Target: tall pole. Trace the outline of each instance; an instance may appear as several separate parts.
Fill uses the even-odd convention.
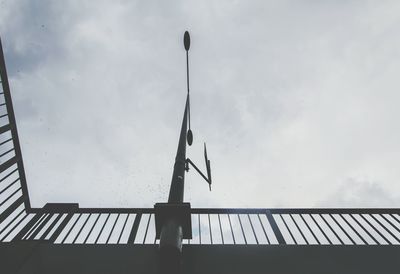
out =
[[[179,218],[171,216],[165,222],[162,226],[160,237],[160,242],[159,246],[160,252],[160,272],[171,274],[181,272],[182,242],[183,238],[183,224]],[[188,54],[186,54],[187,60],[187,82],[188,88],[184,112],[175,161],[171,183],[168,200],[168,204],[183,204],[184,192],[185,169],[186,163],[186,144],[187,136],[188,116],[190,112],[189,105],[190,105],[189,96]],[[190,43],[189,33],[185,31],[184,42],[186,53],[188,53]]]

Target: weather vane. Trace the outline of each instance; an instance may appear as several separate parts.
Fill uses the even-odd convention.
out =
[[[193,142],[193,134],[191,129],[190,100],[189,76],[189,58],[188,54],[190,47],[190,36],[188,31],[186,31],[184,35],[184,45],[186,52],[186,57],[187,79],[187,104],[188,124],[189,128],[187,132],[187,143],[191,146]],[[186,160],[185,170],[189,172],[189,164],[193,166],[195,169],[203,178],[209,185],[210,192],[211,190],[212,179],[211,178],[211,170],[210,161],[209,159],[208,161],[206,144],[204,142],[204,154],[207,173],[207,177],[203,174],[197,166],[188,158]]]

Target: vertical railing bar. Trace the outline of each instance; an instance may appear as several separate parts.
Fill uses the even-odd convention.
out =
[[[4,177],[1,179],[0,178],[0,183],[16,172],[18,169],[17,167],[16,169],[15,169],[8,174]]]
[[[383,234],[368,221],[363,215],[364,214],[359,214],[364,220],[365,221],[372,227],[372,229],[376,231],[389,245],[393,245],[392,244]],[[367,215],[371,216],[370,214]]]
[[[28,232],[26,233],[22,239],[24,239],[24,240],[29,238],[31,234],[37,227],[38,226],[40,225],[43,220],[48,214],[42,214],[39,220],[34,224],[32,226]]]
[[[0,206],[2,206],[4,204],[15,195],[18,191],[22,189],[22,187],[20,187],[14,191],[9,197],[2,202],[1,201]]]
[[[254,236],[256,240],[257,246],[259,243],[259,242],[256,234],[251,220],[249,216],[249,214],[247,214],[248,219],[250,223]]]
[[[218,215],[219,226],[222,240],[222,244],[224,244],[224,236],[223,235],[221,222],[220,218],[220,214],[218,212],[217,216]]]
[[[117,217],[114,223],[107,239],[106,244],[108,244],[110,238],[116,225],[116,223],[117,223],[120,216],[120,213],[118,213]]]
[[[52,217],[53,215],[49,213],[46,217],[38,226],[31,234],[29,237],[29,239],[35,240],[34,239],[37,235],[43,228]]]
[[[6,187],[2,190],[0,191],[0,195],[8,189],[17,182],[19,181],[19,178],[16,179]]]
[[[64,244],[65,240],[66,240],[73,229],[81,217],[82,215],[82,214],[81,212],[78,216],[78,217],[73,224],[69,230],[66,235],[63,239],[61,243]]]
[[[305,241],[308,246],[309,244],[309,242],[308,241],[301,230],[299,226],[296,222],[292,215],[293,214],[289,214],[289,215],[296,227],[299,231],[302,237]]]
[[[276,223],[274,218],[270,211],[271,210],[266,210],[265,213],[268,221],[277,240],[279,244],[286,244],[286,242],[279,228]]]
[[[24,209],[23,209],[15,216],[14,217],[0,232],[0,234],[4,232],[2,231],[5,231],[18,217],[26,210]]]
[[[140,223],[142,215],[141,213],[137,213],[135,217],[134,223],[131,229],[131,231],[128,240],[128,244],[130,243],[134,244],[134,243],[136,236]]]
[[[67,215],[61,223],[53,233],[49,239],[49,241],[54,243],[71,219],[73,217],[74,213],[68,213]]]
[[[303,214],[299,214],[300,217],[305,224],[307,228],[311,233],[314,239],[317,241],[318,245],[320,245],[321,244],[319,240],[314,233],[311,228],[302,215]]]
[[[350,223],[344,216],[343,217],[341,213],[340,215],[341,217],[346,223],[356,234],[364,243],[364,244],[368,245],[368,243]]]
[[[387,232],[394,238],[399,242],[400,242],[399,238],[390,231],[387,227],[383,225],[381,221],[379,221],[376,217],[371,214],[369,214],[378,224],[386,230],[386,232]]]
[[[329,215],[334,221],[338,226],[345,234],[351,241],[355,246],[356,244],[356,243],[346,231],[340,224],[332,214],[329,214]],[[340,217],[340,214],[336,215]]]
[[[207,214],[208,216],[209,229],[210,235],[211,244],[213,244],[212,232],[210,218],[210,214]]]
[[[199,242],[201,245],[201,227],[200,218],[200,214],[198,214],[198,218],[199,228]]]
[[[89,215],[85,221],[84,222],[82,226],[76,235],[73,241],[72,242],[72,243],[76,243],[75,242],[83,229],[90,218],[92,214],[89,214]]]
[[[321,227],[318,222],[317,222],[312,214],[309,214],[309,215],[313,221],[317,226],[318,228],[327,240],[329,243],[330,244],[332,245],[332,242],[325,232]]]
[[[245,242],[246,246],[247,245],[247,241],[244,231],[242,224],[241,219],[239,214],[237,214],[237,218],[238,217],[241,229]]]
[[[10,234],[11,234],[18,225],[21,224],[22,221],[26,219],[26,217],[30,214],[25,214],[25,216],[14,225],[0,241],[1,242],[3,242],[9,235]]]
[[[127,214],[126,218],[123,225],[122,229],[117,241],[118,245],[120,242],[120,240],[124,231],[127,221],[130,215],[131,214]]]
[[[100,237],[100,236],[102,233],[104,229],[104,228],[106,225],[111,214],[112,213],[108,213],[108,214],[104,223],[98,235],[97,236],[96,241],[95,239],[95,243],[96,245],[98,241]]]
[[[35,215],[31,219],[18,233],[13,239],[13,241],[18,240],[22,240],[25,235],[29,232],[31,231],[32,227],[33,226],[38,222],[43,215],[39,213]],[[13,212],[16,210],[12,211]]]
[[[149,215],[146,227],[145,234],[143,240],[143,244],[145,244],[145,242],[147,235],[150,221],[151,217],[152,214],[149,214]]]
[[[235,236],[234,235],[231,221],[230,216],[230,214],[226,214],[228,215],[228,218],[229,222],[232,235],[234,244],[236,244]]]
[[[40,238],[40,240],[44,241],[46,237],[54,227],[60,219],[62,216],[62,214],[58,214],[58,215],[52,223],[43,234]]]
[[[0,157],[2,157],[14,150],[14,148],[12,148],[7,151],[1,154],[0,153]],[[1,115],[0,118],[2,118]]]
[[[265,229],[260,217],[258,213],[257,215],[258,219],[263,230],[264,234],[266,237],[268,244],[270,244],[270,241]]]
[[[396,218],[397,217],[393,215],[395,214],[390,214],[395,221],[399,224],[400,224],[400,220]]]
[[[99,213],[95,221],[86,237],[84,241],[84,245],[86,243],[89,237],[97,223],[99,219],[102,214],[100,213]]]
[[[349,214],[349,215],[358,225],[365,233],[366,231],[366,233],[376,244],[380,245],[379,241],[373,237],[371,233],[365,228],[361,225],[361,223],[352,215],[354,214]]]
[[[325,223],[328,227],[333,233],[338,240],[339,240],[342,245],[344,245],[344,242],[342,240],[331,226],[329,223],[323,215],[324,214],[318,214],[322,217],[321,218]]]
[[[10,138],[0,143],[0,146],[10,141],[12,141],[12,138]],[[4,104],[5,104],[5,103],[4,102]]]
[[[279,215],[281,218],[283,222],[291,237],[296,245],[297,245],[297,242],[292,233],[285,220],[283,216],[285,214],[279,214]]]
[[[400,229],[391,221],[389,220],[391,219],[389,219],[382,214],[379,215],[386,220],[390,225],[391,223],[391,226],[397,230],[399,233],[400,231]]]

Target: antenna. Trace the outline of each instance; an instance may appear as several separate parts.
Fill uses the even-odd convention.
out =
[[[183,40],[185,49],[186,51],[186,57],[187,79],[187,106],[188,124],[189,128],[187,132],[187,143],[191,146],[193,142],[193,134],[191,129],[190,100],[189,77],[189,59],[188,52],[190,48],[190,36],[188,31],[185,31]],[[207,156],[207,152],[206,145],[204,142],[204,154],[206,166],[207,173],[207,177],[203,174],[197,166],[188,158],[186,160],[185,165],[185,169],[188,173],[189,169],[189,164],[193,166],[194,168],[203,178],[209,185],[210,192],[211,190],[211,185],[212,181],[211,176],[211,170],[210,161]]]
[[[193,134],[191,128],[191,121],[190,116],[191,118],[190,111],[190,98],[189,79],[189,59],[188,52],[190,48],[190,36],[188,31],[185,31],[184,36],[184,45],[186,52],[186,61],[187,75],[186,73],[187,79],[187,99],[188,103],[187,107],[188,113],[188,123],[189,129],[187,133],[187,143],[191,146],[193,142]]]

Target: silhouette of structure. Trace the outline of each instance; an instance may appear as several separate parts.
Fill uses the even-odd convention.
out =
[[[183,203],[184,176],[190,165],[211,185],[211,174],[210,163],[205,149],[206,177],[191,160],[186,158],[186,141],[190,146],[194,140],[190,125],[189,67],[188,56],[190,37],[186,31],[184,38],[184,45],[187,56],[187,97],[169,196],[168,203],[157,203],[154,208],[81,208],[77,203],[48,203],[42,208],[31,208],[22,158],[2,47],[0,42],[0,73],[2,89],[0,95],[0,273],[219,273],[398,273],[400,268],[399,258],[400,252],[400,210],[396,208],[346,209],[289,208],[278,209],[191,208],[190,203]]]

